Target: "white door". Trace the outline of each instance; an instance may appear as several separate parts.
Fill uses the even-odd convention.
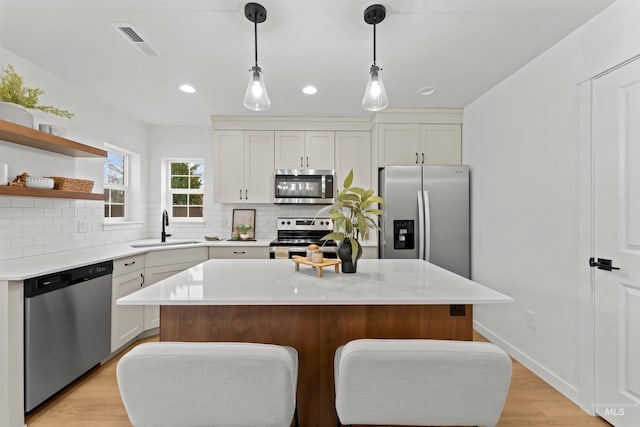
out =
[[[595,232],[594,256],[603,259],[602,264],[610,260],[614,270],[594,268],[595,275],[596,361],[596,413],[617,427],[640,427],[640,61],[636,61],[594,80],[593,93],[593,116]]]
[[[457,124],[429,124],[420,126],[420,136],[421,140],[420,145],[420,163],[434,165],[456,165],[461,164],[461,125]]]
[[[305,131],[275,131],[275,169],[297,169],[304,168],[304,158],[305,156],[304,149],[305,141],[304,143]]]
[[[380,166],[395,165],[412,165],[419,164],[421,160],[420,155],[420,127],[416,124],[382,124],[378,126],[379,150],[379,160]]]
[[[274,197],[274,131],[245,131],[245,167],[244,172],[245,194],[244,192],[245,200],[249,203],[273,203]]]
[[[215,157],[215,187],[214,200],[218,203],[242,203],[244,200],[244,167],[245,157],[242,131],[221,131],[215,133],[214,153]]]
[[[334,159],[335,153],[335,137],[333,131],[313,131],[311,132],[305,132],[305,163],[304,161],[305,168],[316,169],[331,170],[335,168],[335,163]]]

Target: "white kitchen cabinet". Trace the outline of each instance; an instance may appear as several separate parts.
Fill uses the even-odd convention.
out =
[[[420,125],[420,141],[422,153],[424,153],[424,164],[438,165],[455,164],[461,164],[462,160],[461,152],[462,148],[461,125],[457,124],[431,124],[427,125]]]
[[[457,124],[380,124],[378,128],[379,166],[396,165],[437,164],[461,164],[461,125]]]
[[[275,169],[334,169],[335,141],[335,136],[333,131],[275,131]]]
[[[236,246],[214,247],[209,247],[209,259],[265,259],[269,258],[269,248],[266,246]]]
[[[174,275],[183,271],[208,259],[208,248],[204,247],[192,248],[171,250],[150,252],[145,255],[145,282],[144,286],[149,286],[161,280]],[[159,327],[159,306],[144,306],[144,330]]]
[[[114,260],[114,265],[112,281],[111,324],[111,352],[115,352],[143,332],[144,328],[144,306],[117,306],[116,300],[142,288],[145,280],[144,273],[144,255],[138,255]]]
[[[373,188],[372,178],[371,155],[371,141],[369,132],[357,132],[345,131],[345,132],[335,132],[335,139],[336,153],[335,160],[337,180],[337,190],[342,189],[342,184],[351,169],[353,169],[354,177],[352,185],[366,189]]]
[[[215,133],[214,142],[215,164],[215,185],[214,200],[218,203],[273,203],[274,141],[274,131],[220,131]]]

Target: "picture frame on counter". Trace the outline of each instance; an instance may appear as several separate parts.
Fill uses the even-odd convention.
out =
[[[237,236],[239,240],[255,240],[255,225],[256,209],[233,209],[232,218],[232,240]]]

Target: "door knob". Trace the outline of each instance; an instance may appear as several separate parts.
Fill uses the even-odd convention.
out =
[[[612,266],[612,260],[608,259],[598,258],[597,261],[592,257],[590,258],[589,259],[589,266],[592,267],[596,267],[599,269],[609,271],[615,270],[619,270],[621,268]]]

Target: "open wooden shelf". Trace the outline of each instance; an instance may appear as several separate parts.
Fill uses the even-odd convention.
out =
[[[73,157],[106,157],[108,153],[104,150],[83,144],[68,139],[53,135],[3,120],[0,120],[0,139],[9,142],[43,150]]]
[[[104,194],[97,193],[77,192],[35,188],[11,186],[6,185],[4,186],[0,186],[0,196],[36,197],[73,199],[94,200],[104,201]]]

